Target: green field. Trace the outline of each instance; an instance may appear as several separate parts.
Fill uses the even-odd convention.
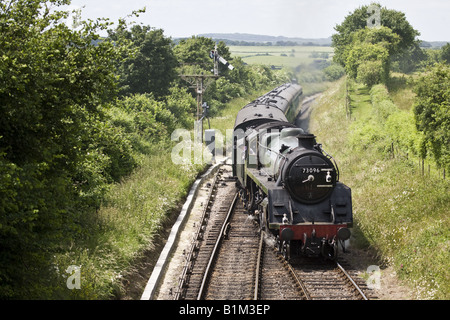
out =
[[[262,64],[287,67],[294,68],[302,64],[308,65],[319,59],[323,59],[326,57],[328,61],[332,58],[333,52],[333,47],[313,46],[230,46],[230,51],[233,56],[241,57],[245,63],[252,64]]]
[[[291,74],[291,78],[296,78],[299,84],[303,85],[303,93],[305,97],[316,93],[325,91],[328,87],[330,83],[323,73],[323,69],[331,63],[334,52],[332,47],[318,46],[230,46],[230,51],[233,57],[240,57],[246,63],[250,65],[258,64],[273,67],[282,68]]]

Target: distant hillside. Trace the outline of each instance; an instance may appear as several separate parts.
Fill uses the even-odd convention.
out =
[[[222,40],[229,45],[257,45],[255,44],[264,45],[300,45],[323,46],[331,46],[331,37],[325,38],[319,38],[315,39],[311,38],[296,38],[280,36],[275,36],[261,35],[241,33],[207,33],[205,34],[200,34],[197,36],[202,36],[214,39],[215,40]]]
[[[256,46],[256,45],[263,46],[267,45],[290,46],[296,45],[311,46],[331,46],[331,36],[327,38],[303,38],[279,36],[275,36],[241,33],[206,33],[196,35],[211,38],[216,41],[224,41],[227,45]],[[421,47],[428,48],[440,48],[448,42],[446,41],[426,41],[422,40]],[[176,43],[182,39],[174,39]]]
[[[446,41],[422,41],[420,45],[420,47],[425,48],[440,48],[446,44],[447,43],[449,43]]]

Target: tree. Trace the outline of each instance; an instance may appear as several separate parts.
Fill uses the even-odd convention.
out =
[[[10,296],[12,284],[24,286],[24,290],[29,293],[36,289],[30,285],[29,280],[44,281],[42,274],[50,271],[51,252],[63,246],[68,234],[75,235],[80,231],[83,207],[88,204],[80,201],[88,192],[102,188],[97,182],[105,178],[105,170],[111,163],[113,148],[101,142],[109,143],[113,139],[104,137],[102,127],[104,116],[101,106],[116,97],[117,89],[115,63],[121,55],[121,48],[110,41],[101,41],[97,31],[107,28],[108,24],[102,20],[82,22],[77,30],[71,29],[62,22],[69,16],[69,12],[57,10],[59,6],[71,4],[69,0],[12,0],[0,2],[0,205],[0,296]]]
[[[198,73],[203,72],[208,75],[214,67],[213,61],[209,56],[210,51],[214,50],[216,43],[210,38],[194,36],[190,38],[181,40],[178,45],[175,45],[174,52],[178,60],[182,66],[182,70],[187,70],[186,74],[191,72]],[[220,41],[217,45],[219,54],[230,63],[232,59],[229,49],[223,41]],[[222,75],[227,75],[228,71],[227,67],[219,63],[219,73]]]
[[[379,45],[387,49],[389,56],[391,56],[397,52],[399,47],[400,41],[400,36],[395,33],[388,27],[381,26],[376,28],[370,28],[366,27],[357,31],[353,33],[352,38],[352,45],[359,44],[367,43]]]
[[[417,96],[414,108],[414,112],[417,128],[424,133],[424,142],[426,149],[431,151],[438,165],[450,170],[450,68],[448,65],[441,63],[430,68],[416,80],[414,90]]]
[[[428,56],[419,43],[414,43],[411,47],[391,57],[391,64],[393,71],[399,71],[403,73],[410,73],[416,71],[419,66],[425,62]]]
[[[384,47],[382,45],[369,43],[361,43],[355,45],[349,52],[346,63],[346,71],[349,77],[356,79],[368,85],[372,85],[378,83],[386,81],[389,73],[389,57],[388,50]]]
[[[350,44],[353,42],[353,33],[367,27],[368,10],[369,6],[365,5],[358,8],[352,13],[347,16],[341,24],[336,26],[335,29],[337,33],[332,35],[332,45],[334,48],[334,61],[337,62],[343,66],[346,64],[348,53],[351,48]],[[380,7],[381,25],[390,29],[399,36],[399,42],[394,51],[389,53],[393,54],[401,52],[405,50],[415,43],[415,37],[421,34],[412,27],[406,19],[405,14],[402,12],[381,7],[379,4],[374,4]]]
[[[386,71],[384,66],[383,68],[383,62],[380,60],[368,60],[370,61],[365,61],[358,66],[357,71],[357,76],[356,80],[359,82],[364,83],[366,86],[371,87],[376,84],[382,83],[386,83]]]
[[[171,39],[164,37],[163,29],[154,29],[149,26],[144,26],[134,25],[130,31],[119,26],[114,32],[110,31],[108,37],[114,41],[121,40],[129,41],[131,47],[135,49],[135,53],[121,60],[119,64],[120,87],[122,95],[153,93],[155,97],[160,98],[168,94],[171,84],[177,77],[176,68],[178,65],[177,60],[173,52]]]
[[[383,82],[385,83],[389,76],[390,54],[396,51],[399,41],[399,36],[394,33],[387,27],[370,28],[366,28],[357,31],[352,34],[352,41],[347,52],[347,58],[345,66],[348,75],[352,78],[369,86]]]
[[[450,64],[450,43],[446,43],[441,49],[442,50],[441,54],[443,61],[447,63],[448,64]]]
[[[339,64],[333,63],[329,66],[327,67],[322,71],[325,73],[326,77],[329,81],[335,81],[341,78],[345,73],[345,69],[341,66]]]

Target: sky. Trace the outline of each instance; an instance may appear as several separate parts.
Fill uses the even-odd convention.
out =
[[[133,20],[139,23],[164,30],[165,35],[172,38],[183,37],[206,33],[246,33],[277,36],[308,38],[328,38],[335,32],[334,27],[342,22],[348,14],[363,5],[369,5],[373,0],[351,0],[72,0],[71,8],[82,8],[82,17],[93,19],[101,17],[110,19],[115,22],[120,18],[124,18],[133,11],[146,7],[146,12]],[[450,0],[375,0],[380,4],[390,9],[404,12],[407,19],[413,27],[421,33],[419,39],[427,41],[450,41],[450,27],[446,20],[450,13]]]

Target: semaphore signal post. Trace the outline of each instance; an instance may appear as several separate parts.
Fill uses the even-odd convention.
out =
[[[219,55],[216,43],[214,50],[210,50],[210,58],[214,60],[214,64],[213,75],[204,75],[206,74],[195,75],[181,74],[180,77],[184,80],[190,84],[190,88],[196,89],[197,102],[197,106],[196,119],[194,126],[194,131],[195,141],[201,143],[203,142],[203,112],[202,108],[203,102],[203,95],[207,87],[211,82],[219,77],[219,62],[225,65],[231,70],[235,69],[229,62]]]

